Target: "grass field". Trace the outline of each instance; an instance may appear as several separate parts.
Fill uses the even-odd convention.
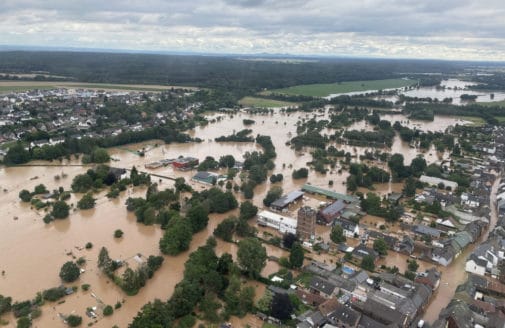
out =
[[[489,102],[479,102],[475,104],[486,106],[498,106],[505,107],[505,100],[501,100],[503,101]]]
[[[93,83],[71,82],[43,81],[0,81],[0,92],[11,92],[24,91],[36,89],[44,90],[57,88],[59,87],[72,88],[95,89],[120,90],[141,91],[161,91],[173,88],[181,88],[194,90],[198,89],[193,87],[175,86],[152,85],[124,84],[107,84]]]
[[[319,97],[324,97],[333,94],[372,90],[379,90],[404,87],[417,83],[417,81],[400,79],[388,79],[384,80],[357,81],[326,84],[315,84],[301,85],[280,89],[266,91],[263,93],[280,93],[290,95],[299,95]]]
[[[498,120],[498,122],[503,123],[505,122],[505,117],[503,116],[495,116],[494,118]]]
[[[471,125],[476,126],[482,126],[486,123],[484,119],[479,117],[463,116],[462,117],[458,117],[462,120],[471,122]]]
[[[268,99],[256,97],[245,97],[239,100],[239,104],[240,104],[247,107],[258,107],[263,108],[276,107],[280,107],[295,106],[299,105],[297,103]]]

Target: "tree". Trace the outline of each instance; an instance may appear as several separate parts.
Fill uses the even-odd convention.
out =
[[[306,168],[301,168],[298,170],[294,170],[292,174],[292,178],[295,179],[300,179],[307,178],[308,176],[308,169]]]
[[[70,315],[66,317],[67,324],[71,327],[76,327],[80,325],[81,325],[82,321],[82,317],[77,315]]]
[[[77,206],[78,208],[83,210],[88,209],[90,209],[94,207],[96,202],[91,193],[87,193],[78,201]]]
[[[32,326],[32,322],[30,318],[25,316],[23,316],[17,320],[17,323],[16,328],[28,328]]]
[[[280,320],[289,320],[294,309],[291,300],[287,294],[276,293],[273,297],[271,304],[270,312],[272,316]]]
[[[107,305],[103,310],[103,315],[105,316],[109,316],[113,314],[114,310],[112,306],[111,305]]]
[[[248,220],[252,218],[257,215],[258,209],[258,208],[249,201],[246,201],[241,203],[240,208],[240,213],[239,218],[242,220]]]
[[[393,154],[388,162],[388,165],[394,178],[398,179],[402,179],[406,177],[408,173],[404,165],[404,158],[402,154]]]
[[[304,255],[304,251],[300,243],[299,242],[295,242],[292,247],[290,253],[290,262],[291,266],[295,268],[299,268],[303,265]]]
[[[213,235],[225,241],[230,242],[232,241],[233,234],[235,231],[236,223],[237,219],[234,217],[228,217],[218,224],[218,225],[214,230]]]
[[[249,275],[252,278],[258,277],[261,271],[266,264],[267,255],[265,247],[262,246],[260,241],[255,238],[250,237],[240,241],[238,245],[237,257],[239,264]]]
[[[233,168],[235,164],[235,158],[231,155],[224,155],[226,156],[221,156],[219,160],[219,166],[222,167],[229,168]]]
[[[21,142],[17,142],[17,143],[10,147],[7,153],[4,158],[4,163],[9,164],[7,165],[16,164],[22,164],[28,162],[31,158],[30,153],[26,150]]]
[[[28,190],[24,189],[19,192],[19,198],[24,202],[30,202],[32,198],[32,196],[30,192]]]
[[[49,192],[44,184],[39,184],[35,186],[34,190],[34,194],[38,195],[39,194],[45,194]]]
[[[373,244],[373,249],[378,252],[381,256],[387,255],[388,251],[388,247],[386,243],[383,238],[379,238],[375,240]]]
[[[207,226],[209,218],[208,219],[208,214],[204,207],[202,205],[198,204],[199,205],[193,206],[188,210],[186,217],[189,221],[191,225],[193,233],[195,233],[202,230]]]
[[[407,197],[412,197],[415,195],[416,191],[416,182],[414,178],[410,177],[409,176],[406,180],[403,190],[403,194]]]
[[[330,239],[335,243],[341,243],[346,241],[346,237],[344,236],[343,229],[340,225],[337,224],[333,226],[330,235]]]
[[[365,255],[362,259],[361,264],[361,268],[373,272],[375,268],[375,264],[374,257],[371,255]]]
[[[410,166],[412,174],[418,177],[419,176],[423,173],[427,166],[426,160],[421,156],[418,156],[411,161],[411,165]]]
[[[296,235],[291,233],[287,233],[283,235],[283,238],[282,243],[285,248],[291,249],[293,245],[298,239]]]
[[[12,299],[11,297],[4,297],[4,296],[0,294],[0,315],[9,311],[10,311],[11,307]]]
[[[60,270],[60,271],[59,275],[62,280],[66,282],[72,282],[78,279],[80,275],[80,270],[78,266],[78,265],[71,261],[66,261],[68,262],[64,263]]]
[[[51,214],[54,218],[59,219],[63,219],[68,217],[69,215],[69,210],[70,208],[66,202],[62,201],[56,201],[53,205],[53,210],[52,208]]]
[[[183,251],[188,250],[192,237],[192,228],[189,220],[177,217],[173,217],[168,224],[165,232],[159,243],[160,249],[163,254],[172,255],[176,255]]]
[[[416,272],[419,267],[419,265],[416,260],[408,260],[408,269],[409,271]]]
[[[92,188],[94,183],[93,179],[90,175],[86,174],[80,174],[76,176],[75,176],[73,180],[71,185],[71,189],[75,192],[79,192],[80,193],[86,192]]]
[[[273,298],[273,294],[269,290],[265,290],[265,292],[263,296],[258,300],[257,305],[258,310],[263,313],[269,315]]]
[[[268,207],[269,206],[276,200],[280,198],[282,196],[283,190],[280,186],[273,186],[268,192],[266,196],[263,200],[263,204]]]

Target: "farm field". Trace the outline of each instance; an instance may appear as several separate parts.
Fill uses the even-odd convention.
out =
[[[46,90],[61,87],[72,88],[95,89],[120,90],[143,91],[161,91],[173,88],[181,88],[194,90],[198,89],[194,87],[174,86],[154,85],[132,84],[108,84],[94,83],[72,82],[44,81],[0,81],[0,92],[23,91],[37,89]]]
[[[286,88],[267,91],[263,92],[263,94],[278,93],[290,95],[299,95],[319,97],[324,97],[333,94],[364,91],[373,90],[379,90],[397,88],[408,86],[415,84],[418,81],[401,79],[386,79],[384,80],[356,81],[324,84],[311,84],[294,86]]]
[[[240,104],[247,107],[278,107],[297,106],[298,104],[293,102],[289,102],[269,99],[262,98],[256,97],[245,97],[240,100],[239,101],[239,105]]]

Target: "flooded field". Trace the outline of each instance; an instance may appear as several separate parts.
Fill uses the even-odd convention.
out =
[[[0,207],[3,211],[0,239],[0,270],[5,270],[5,275],[0,277],[0,293],[20,301],[34,298],[37,292],[60,285],[59,270],[63,263],[84,256],[87,260],[85,271],[77,282],[67,285],[79,287],[83,284],[91,284],[90,291],[85,292],[80,289],[73,295],[66,297],[63,304],[47,303],[42,308],[42,316],[34,321],[33,327],[66,327],[57,315],[75,313],[83,317],[83,327],[92,321],[84,314],[86,307],[96,306],[98,302],[94,295],[106,304],[114,305],[117,301],[125,303],[113,316],[100,319],[93,327],[126,326],[145,303],[156,298],[165,300],[172,294],[175,284],[181,280],[184,266],[189,254],[205,242],[219,222],[232,213],[221,215],[211,215],[208,228],[194,235],[190,250],[175,257],[166,256],[163,266],[136,296],[128,297],[97,269],[96,262],[100,248],[106,245],[113,259],[127,259],[139,253],[146,256],[159,254],[158,242],[163,232],[158,226],[145,226],[137,223],[133,214],[127,212],[123,202],[130,196],[142,196],[146,193],[144,188],[131,188],[115,200],[108,200],[103,192],[94,196],[98,198],[96,209],[72,212],[68,219],[44,225],[42,218],[45,214],[43,210],[38,212],[18,200],[18,192],[23,189],[33,190],[36,185],[43,183],[51,190],[61,186],[68,190],[74,176],[86,171],[88,167],[70,166],[28,166],[10,168],[0,167]],[[184,177],[188,182],[194,172],[175,171],[169,167],[152,170],[144,170],[144,164],[164,158],[173,158],[183,155],[194,156],[201,160],[210,155],[216,158],[229,154],[240,160],[245,152],[259,149],[254,143],[219,143],[209,140],[243,129],[242,119],[249,118],[256,120],[256,124],[251,127],[254,135],[263,134],[271,136],[277,152],[276,166],[272,173],[282,173],[285,178],[281,184],[285,192],[297,189],[307,182],[343,193],[346,189],[343,183],[348,175],[334,172],[325,175],[310,171],[308,179],[294,180],[290,176],[293,169],[304,167],[311,158],[309,151],[295,152],[284,144],[290,139],[289,134],[295,135],[297,122],[301,115],[276,113],[272,115],[259,116],[239,114],[194,130],[191,135],[205,140],[201,143],[193,143],[162,145],[154,141],[110,149],[111,156],[119,161],[111,162],[112,166],[128,168],[135,165],[142,170],[172,177]],[[404,153],[406,164],[418,154],[418,150],[402,143],[397,137],[391,151]],[[270,187],[269,181],[255,188],[254,204],[262,208],[262,200]],[[216,251],[220,254],[226,252],[236,255],[236,245],[219,241]],[[288,255],[285,251],[266,245],[268,255],[279,257]],[[262,273],[268,275],[280,269],[277,263],[269,261]],[[386,184],[377,188],[380,193],[397,190],[399,186]],[[445,118],[436,117],[434,125],[445,126],[455,123]],[[122,229],[125,235],[120,239],[112,238],[115,229]],[[161,179],[161,188],[171,187],[173,182],[167,179]],[[144,147],[148,148],[145,157],[140,157],[134,152]],[[318,228],[318,232],[327,240],[329,229]],[[432,156],[427,156],[427,162],[440,160],[434,151]],[[81,196],[73,194],[69,202],[75,204]],[[95,246],[90,251],[83,248],[88,241]],[[191,182],[195,189],[200,190],[206,186]],[[352,147],[358,155],[367,148]],[[63,173],[68,177],[56,181],[54,177]],[[15,327],[13,318],[6,318],[11,321],[8,327]],[[334,181],[333,187],[328,185],[329,179]],[[78,163],[63,161],[62,165]],[[238,176],[234,182],[240,184]],[[316,198],[310,202],[321,201]],[[235,194],[240,201],[241,195]]]

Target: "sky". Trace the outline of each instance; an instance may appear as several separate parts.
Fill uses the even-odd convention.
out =
[[[273,54],[340,56],[466,60],[488,60],[505,61],[505,0],[140,0],[0,0],[0,45],[112,49],[122,50],[246,54],[268,53]]]

